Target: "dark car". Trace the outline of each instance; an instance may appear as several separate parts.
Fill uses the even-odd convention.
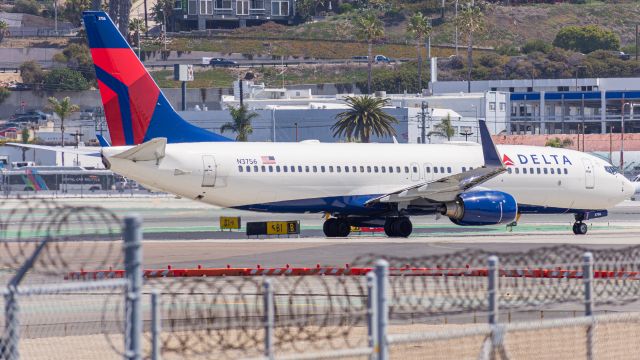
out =
[[[32,90],[32,86],[27,84],[21,83],[17,83],[15,84],[9,85],[7,88],[12,91],[27,91]]]
[[[237,62],[234,61],[221,58],[213,58],[209,61],[209,65],[214,66],[224,67],[228,67],[237,66]]]
[[[12,122],[18,123],[31,122],[38,122],[46,119],[46,115],[42,112],[38,111],[26,111],[28,112],[20,113],[16,113],[11,116],[9,120]]]

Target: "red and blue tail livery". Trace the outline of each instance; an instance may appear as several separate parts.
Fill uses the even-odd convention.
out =
[[[111,138],[111,145],[115,146],[140,144],[154,138],[165,137],[168,143],[232,141],[227,138],[192,125],[179,116],[107,14],[101,11],[87,11],[82,14],[94,64],[99,88]]]

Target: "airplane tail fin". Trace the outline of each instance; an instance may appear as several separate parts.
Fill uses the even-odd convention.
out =
[[[84,11],[83,19],[96,72],[99,88],[113,146],[130,145],[137,145],[158,137],[167,138],[167,143],[231,141],[227,138],[192,125],[179,116],[107,14],[102,11]]]

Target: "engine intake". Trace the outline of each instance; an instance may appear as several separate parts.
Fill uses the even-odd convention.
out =
[[[445,204],[442,214],[450,218],[452,222],[458,225],[468,226],[506,224],[513,222],[516,219],[518,206],[514,197],[507,193],[496,191],[476,191],[459,194],[456,200]]]

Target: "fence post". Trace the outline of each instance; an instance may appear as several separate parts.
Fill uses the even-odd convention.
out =
[[[19,340],[20,336],[19,307],[16,291],[16,287],[10,284],[7,288],[7,292],[5,295],[5,333],[3,338],[0,338],[0,358],[10,360],[19,360]]]
[[[141,296],[142,280],[142,230],[140,217],[136,215],[128,215],[124,221],[124,251],[125,271],[128,282],[128,287],[126,297],[126,313],[125,354],[125,358],[131,360],[140,360],[142,357],[141,348],[142,326]]]
[[[264,291],[263,295],[264,315],[264,327],[265,335],[264,343],[265,347],[264,352],[264,356],[270,360],[274,359],[273,338],[275,318],[274,293],[271,279],[266,279],[263,284]]]
[[[387,333],[388,318],[389,314],[388,309],[388,299],[386,293],[387,293],[389,270],[389,263],[385,260],[379,259],[375,265],[376,287],[376,306],[377,328],[376,341],[378,346],[377,357],[378,360],[388,360],[389,354],[386,337]]]
[[[583,256],[583,263],[582,268],[584,287],[585,317],[593,317],[593,277],[594,279],[593,270],[593,256],[591,252],[586,252]],[[587,344],[586,355],[587,360],[593,360],[593,335],[594,325],[593,323],[588,326],[586,337]]]
[[[488,318],[489,324],[493,325],[497,324],[498,320],[498,291],[499,260],[497,256],[493,255],[488,258],[488,309],[489,313]]]
[[[376,294],[376,276],[373,271],[369,271],[366,276],[367,294],[367,325],[368,347],[374,350],[368,359],[373,360],[376,358],[375,350],[378,348],[377,339],[377,319]]]
[[[154,289],[151,294],[151,333],[152,339],[151,360],[159,360],[161,357],[160,345],[161,327],[161,314],[160,293],[158,289]]]

